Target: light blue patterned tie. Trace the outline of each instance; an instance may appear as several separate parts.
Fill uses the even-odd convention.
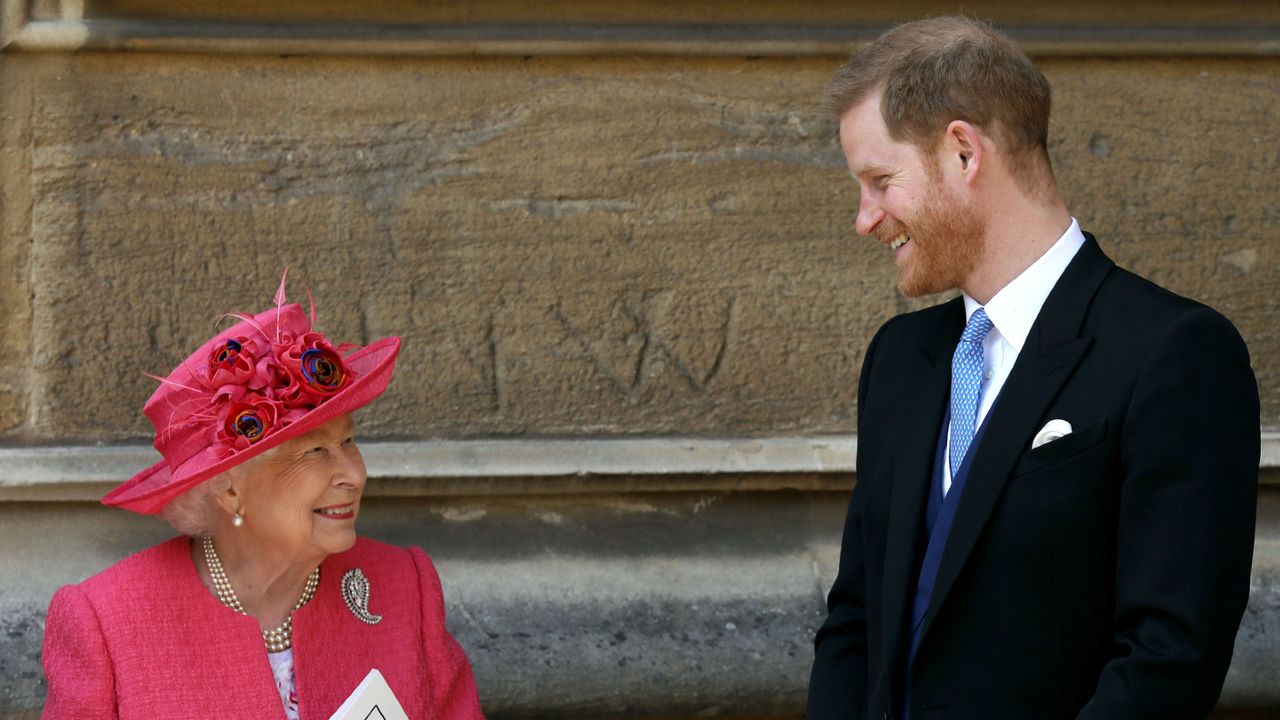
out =
[[[981,393],[984,370],[983,341],[993,326],[984,309],[978,308],[969,319],[953,355],[952,364],[950,445],[949,458],[952,478],[957,473],[975,434],[977,410]]]

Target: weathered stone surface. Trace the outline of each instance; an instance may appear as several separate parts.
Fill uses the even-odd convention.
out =
[[[488,715],[496,717],[550,717],[615,715],[697,715],[750,712],[768,716],[794,714],[803,707],[812,652],[810,639],[825,615],[817,603],[797,603],[791,588],[764,586],[747,599],[721,594],[707,579],[689,577],[703,568],[671,562],[679,573],[640,572],[637,579],[669,583],[695,579],[697,595],[666,600],[667,592],[641,592],[582,603],[541,602],[535,597],[521,597],[511,604],[482,600],[474,610],[455,599],[449,609],[465,616],[457,638],[470,651],[478,677],[485,677],[484,702]],[[612,563],[597,580],[617,584],[630,569],[623,563]],[[750,571],[766,583],[781,579],[762,563]],[[530,574],[538,571],[524,563],[517,569]],[[578,591],[602,590],[607,597],[609,588],[582,588]],[[805,571],[804,563],[795,563],[792,571]]]
[[[546,58],[395,60],[86,54],[75,56],[8,56],[7,72],[5,138],[25,137],[30,173],[5,177],[6,194],[25,192],[34,200],[27,224],[5,212],[5,257],[29,257],[29,285],[5,273],[4,296],[30,297],[31,335],[25,338],[19,302],[13,346],[26,349],[29,380],[0,397],[0,436],[37,441],[112,440],[147,436],[139,408],[154,385],[141,372],[162,372],[210,332],[219,312],[265,308],[283,266],[294,267],[294,299],[316,291],[322,328],[344,341],[401,333],[407,342],[391,392],[372,409],[367,429],[372,437],[627,433],[787,434],[852,430],[855,381],[863,347],[876,327],[894,312],[919,305],[894,294],[892,266],[876,247],[852,235],[853,193],[829,124],[819,117],[815,101],[835,61]],[[1265,131],[1280,105],[1276,60],[1126,61],[1055,60],[1044,64],[1058,95],[1051,144],[1063,188],[1081,220],[1122,263],[1221,309],[1240,326],[1254,353],[1268,425],[1280,424],[1280,248],[1277,244],[1277,136]],[[32,95],[29,112],[10,99],[25,86]]]
[[[26,385],[31,370],[30,345],[31,340],[30,267],[30,173],[28,148],[32,130],[26,119],[30,117],[31,85],[22,79],[15,66],[0,59],[0,199],[0,435],[20,430],[26,418],[28,395]]]
[[[1268,539],[1259,539],[1255,547],[1255,564],[1249,603],[1236,643],[1233,666],[1229,671],[1228,682],[1222,701],[1226,704],[1259,705],[1259,698],[1270,698],[1275,692],[1275,678],[1280,677],[1280,653],[1276,653],[1277,637],[1280,633],[1280,537],[1273,536]],[[1280,698],[1266,704],[1280,705]]]
[[[46,601],[32,600],[21,585],[0,590],[0,717],[11,718],[15,712],[32,710],[42,706],[46,690],[40,662]]]
[[[1174,291],[1205,302],[1227,315],[1240,329],[1250,349],[1262,399],[1264,426],[1280,425],[1280,364],[1273,360],[1280,352],[1280,189],[1280,138],[1260,119],[1280,113],[1280,66],[1272,63],[1154,62],[1140,64],[1100,61],[1072,63],[1073,73],[1062,72],[1056,64],[1046,68],[1058,99],[1050,146],[1064,195],[1085,228],[1093,230],[1117,262]]]
[[[853,346],[895,307],[881,271],[875,300],[827,302],[831,287],[856,287],[854,268],[870,249],[830,233],[848,213],[845,188],[822,180],[840,172],[838,152],[814,114],[811,92],[740,62],[690,73],[683,63],[576,65],[553,60],[517,64],[475,61],[386,66],[313,60],[222,62],[95,55],[82,57],[63,83],[43,79],[34,143],[36,320],[34,436],[134,438],[144,431],[136,409],[152,385],[139,371],[163,369],[202,336],[222,309],[261,308],[286,263],[318,293],[324,326],[338,338],[358,340],[398,331],[407,341],[395,387],[373,413],[372,433],[419,435],[503,433],[779,431],[848,425],[850,391],[796,384],[795,377],[853,377],[859,352]],[[831,201],[816,218],[812,195],[788,191],[793,182],[820,189]],[[97,348],[110,345],[113,361],[100,363]]]

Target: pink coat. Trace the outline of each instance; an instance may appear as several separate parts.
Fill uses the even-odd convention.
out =
[[[257,621],[224,607],[202,584],[190,556],[187,538],[175,538],[125,559],[79,584],[60,588],[51,601],[46,626],[43,660],[49,689],[43,717],[61,719],[198,718],[202,719],[285,718]],[[404,549],[362,538],[347,552],[328,557],[321,566],[321,580],[314,600],[293,615],[293,647],[297,692],[302,720],[326,720],[373,667],[379,669],[411,718],[482,719],[472,672],[463,651],[446,629],[441,587],[431,561],[420,548]],[[345,605],[338,586],[344,573],[358,566],[370,581],[369,611],[384,618],[373,626],[357,619]]]

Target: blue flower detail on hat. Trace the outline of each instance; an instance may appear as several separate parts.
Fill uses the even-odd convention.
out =
[[[219,367],[225,368],[229,368],[239,354],[243,347],[242,343],[234,339],[228,339],[222,347],[217,349],[213,358],[213,362]]]
[[[341,358],[331,350],[326,348],[314,347],[303,352],[300,363],[303,379],[315,387],[331,391],[342,387],[345,379],[345,372]]]
[[[248,440],[252,443],[261,438],[265,429],[265,425],[255,411],[251,409],[244,409],[235,415],[233,422],[233,427],[235,432]]]
[[[257,443],[281,425],[283,406],[277,401],[259,396],[249,400],[231,403],[227,408],[223,430],[224,438],[236,449],[241,449]]]

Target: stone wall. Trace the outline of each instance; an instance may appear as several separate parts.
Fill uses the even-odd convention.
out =
[[[500,717],[718,713],[793,716],[801,711],[812,637],[832,575],[852,469],[856,375],[870,334],[893,314],[922,305],[896,294],[891,260],[852,230],[857,194],[817,98],[848,44],[892,20],[955,9],[946,3],[745,3],[499,2],[250,3],[46,2],[0,4],[0,453],[0,535],[0,717],[31,715],[43,701],[37,652],[44,607],[54,590],[167,535],[163,526],[88,502],[127,475],[150,434],[139,409],[161,374],[210,333],[222,312],[264,310],[286,266],[293,300],[315,293],[320,325],[332,338],[361,343],[393,333],[406,342],[391,389],[360,418],[373,454],[459,441],[487,442],[485,454],[459,449],[375,471],[363,533],[426,547],[441,565],[454,629],[475,662],[487,710]],[[1263,3],[1078,2],[1032,11],[1009,1],[968,7],[1018,29],[1056,92],[1049,147],[1068,206],[1120,264],[1223,311],[1247,338],[1262,394],[1264,455],[1254,592],[1223,703],[1231,708],[1280,706],[1280,649],[1267,639],[1280,630],[1280,173],[1279,8]],[[621,467],[592,465],[600,441],[636,441]],[[520,442],[558,458],[554,471],[521,470]],[[514,461],[471,472],[495,446]],[[694,468],[670,460],[692,452],[715,458]],[[739,441],[734,455],[713,442]]]
[[[4,56],[7,128],[5,172],[6,338],[3,377],[14,378],[0,397],[1,437],[27,442],[142,440],[149,429],[137,409],[154,385],[140,370],[161,373],[209,332],[220,313],[265,309],[284,266],[292,267],[294,299],[314,291],[325,331],[355,342],[401,334],[406,346],[393,392],[369,415],[366,435],[377,437],[611,433],[750,434],[851,432],[859,356],[875,327],[910,304],[893,291],[894,268],[881,247],[853,235],[854,186],[816,101],[834,62],[829,59],[550,58],[420,59],[284,58],[88,53]],[[1050,149],[1072,210],[1121,264],[1220,309],[1240,327],[1255,357],[1266,425],[1280,426],[1280,265],[1277,141],[1266,120],[1280,113],[1276,59],[1198,61],[1053,59],[1042,62],[1057,94]]]

